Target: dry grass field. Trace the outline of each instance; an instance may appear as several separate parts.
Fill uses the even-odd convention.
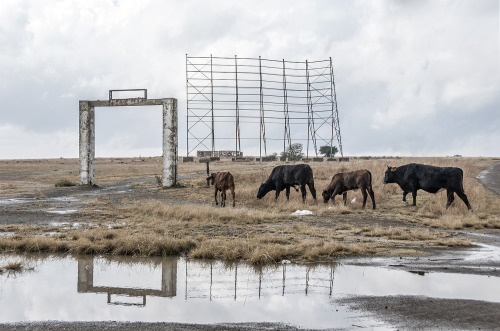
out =
[[[174,255],[185,254],[193,258],[218,258],[230,261],[243,260],[256,264],[272,263],[284,260],[309,261],[330,261],[339,256],[349,255],[360,256],[380,255],[389,256],[412,256],[428,254],[438,249],[472,245],[468,232],[497,232],[500,227],[500,197],[487,190],[477,181],[476,176],[482,169],[499,160],[488,158],[414,158],[352,159],[348,162],[310,162],[314,175],[318,201],[314,202],[309,191],[304,205],[300,193],[293,190],[287,203],[284,190],[276,202],[272,191],[262,200],[256,200],[257,189],[279,162],[241,162],[221,161],[209,163],[211,172],[228,170],[234,175],[236,190],[236,207],[219,208],[214,205],[213,188],[207,186],[205,179],[206,164],[197,162],[179,163],[179,188],[162,189],[157,182],[161,173],[161,158],[138,158],[97,159],[95,178],[98,187],[56,187],[56,183],[78,183],[78,159],[26,160],[0,160],[0,199],[33,198],[30,203],[16,205],[0,204],[0,251],[53,252],[81,254],[160,255]],[[398,166],[413,162],[441,166],[457,166],[464,170],[464,189],[475,212],[471,213],[457,196],[450,209],[446,210],[446,191],[433,195],[419,190],[416,207],[402,205],[402,190],[395,184],[382,184],[386,166]],[[372,211],[369,197],[366,210],[361,208],[362,197],[360,191],[348,193],[348,205],[343,207],[341,196],[337,197],[335,204],[322,202],[321,193],[335,173],[367,168],[372,173],[377,209]],[[50,211],[49,197],[71,197],[75,199],[71,206],[75,209],[67,215],[55,217]],[[307,210],[313,213],[308,216],[292,216],[296,210]]]

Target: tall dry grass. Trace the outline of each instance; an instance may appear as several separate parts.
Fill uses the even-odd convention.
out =
[[[450,228],[454,229],[469,228],[500,228],[500,198],[483,187],[475,177],[481,169],[492,163],[493,159],[473,158],[421,158],[375,159],[366,160],[360,159],[353,159],[349,162],[329,162],[309,163],[314,173],[317,202],[313,203],[312,196],[307,188],[307,202],[302,204],[300,191],[291,190],[290,201],[286,201],[285,191],[281,192],[279,199],[275,202],[273,190],[261,200],[255,199],[260,184],[266,180],[274,166],[282,163],[249,164],[245,170],[244,165],[227,163],[211,166],[214,171],[218,169],[231,170],[235,179],[237,204],[256,209],[285,213],[305,209],[310,210],[316,215],[347,214],[366,214],[383,215],[440,228]],[[411,162],[440,166],[451,166],[461,168],[464,172],[464,189],[475,213],[470,214],[462,200],[455,194],[455,200],[449,208],[445,208],[447,200],[446,191],[432,194],[419,190],[417,194],[417,207],[402,204],[402,191],[397,184],[383,184],[383,179],[387,166],[400,166]],[[353,170],[366,169],[372,173],[372,185],[374,190],[377,207],[377,211],[371,211],[371,200],[368,196],[366,210],[361,210],[362,196],[360,191],[348,191],[348,203],[345,208],[342,204],[342,196],[337,196],[335,206],[330,203],[326,205],[322,203],[321,193],[328,185],[333,175],[340,172],[355,171]],[[212,199],[209,189],[204,195],[206,184],[203,178],[189,180],[189,186],[200,189],[189,195],[190,199],[210,203]],[[408,200],[411,205],[411,193]],[[229,168],[233,165],[234,169]]]

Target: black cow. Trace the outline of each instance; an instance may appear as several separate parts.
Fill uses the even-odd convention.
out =
[[[406,195],[411,191],[413,199],[413,206],[416,205],[417,190],[421,189],[430,193],[436,193],[444,189],[447,189],[447,201],[446,208],[448,208],[453,201],[455,192],[463,201],[469,210],[472,210],[463,188],[463,173],[462,169],[454,167],[441,167],[426,165],[412,163],[398,167],[388,167],[385,173],[384,184],[389,183],[397,183],[403,191],[403,202],[406,203]]]
[[[284,189],[286,189],[287,200],[289,200],[290,191],[290,187],[294,187],[298,192],[298,189],[294,186],[298,185],[301,190],[303,202],[305,202],[306,194],[306,190],[305,186],[307,185],[315,201],[316,201],[316,191],[314,185],[313,172],[309,165],[305,164],[300,164],[296,165],[281,165],[274,168],[266,181],[260,187],[257,195],[257,199],[262,199],[269,191],[276,190],[275,199],[278,199],[280,192]]]

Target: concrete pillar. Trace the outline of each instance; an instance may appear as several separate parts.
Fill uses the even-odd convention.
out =
[[[94,185],[94,168],[95,146],[95,112],[94,107],[90,105],[88,101],[79,101],[79,129],[80,133],[79,146],[79,185]]]
[[[177,185],[177,170],[178,160],[177,156],[178,136],[177,99],[172,98],[163,99],[163,168],[162,185],[165,187],[171,187]]]

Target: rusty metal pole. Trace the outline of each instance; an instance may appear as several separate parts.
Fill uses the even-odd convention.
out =
[[[210,176],[209,161],[207,161],[206,164],[206,169],[207,177]],[[207,187],[211,186],[210,185],[210,180],[207,180]]]

